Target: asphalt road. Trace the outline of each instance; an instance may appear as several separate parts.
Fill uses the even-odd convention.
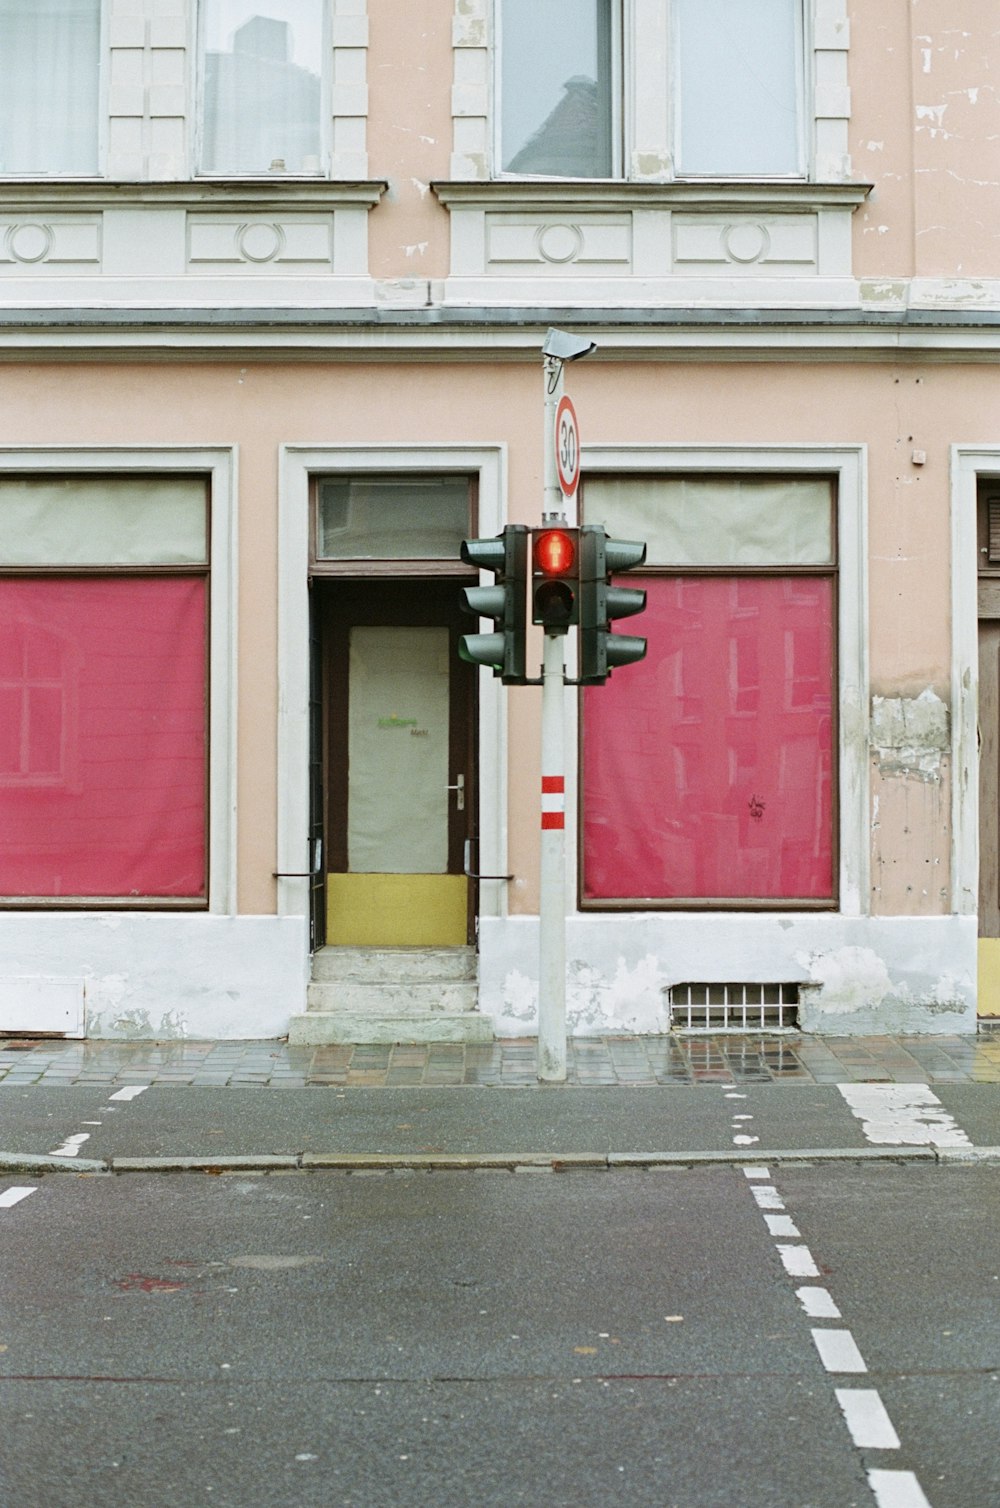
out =
[[[582,1153],[732,1152],[737,1147],[796,1150],[829,1148],[858,1149],[872,1144],[837,1085],[789,1085],[531,1088],[175,1088],[154,1085],[128,1100],[106,1086],[0,1087],[0,1152],[47,1155],[77,1136],[76,1155],[87,1158],[344,1153]],[[935,1084],[935,1096],[974,1147],[1000,1147],[1000,1086],[993,1084]]]
[[[994,1448],[1000,1412],[1000,1177],[996,1164],[945,1166],[884,1163],[631,1171],[73,1176],[0,1180],[0,1502],[13,1508],[248,1508],[453,1508],[636,1506],[640,1508],[984,1508],[1000,1503],[1000,1469]]]

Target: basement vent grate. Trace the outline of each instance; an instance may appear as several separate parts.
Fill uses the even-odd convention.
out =
[[[798,983],[684,983],[672,986],[668,991],[671,1030],[690,1032],[739,1032],[796,1030],[798,1023]]]

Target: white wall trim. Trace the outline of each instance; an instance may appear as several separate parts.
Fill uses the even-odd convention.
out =
[[[210,512],[210,621],[209,790],[209,912],[232,915],[236,906],[236,868],[237,609],[238,550],[237,531],[237,447],[136,446],[0,446],[0,474],[100,473],[105,475],[180,472],[205,474],[209,484]]]
[[[952,877],[951,908],[958,915],[978,914],[979,849],[978,722],[978,616],[977,489],[980,478],[1000,476],[1000,444],[986,445],[954,445],[951,449],[951,505],[952,595],[951,732],[953,805],[951,869]]]
[[[618,474],[698,472],[821,474],[836,476],[838,497],[839,847],[840,852],[839,913],[845,916],[867,915],[870,909],[868,597],[867,588],[867,448],[863,445],[821,446],[807,445],[778,446],[676,445],[653,446],[583,445],[582,472],[610,471]],[[567,826],[568,847],[575,847],[576,837]]]
[[[294,444],[280,447],[279,483],[278,680],[279,684],[278,753],[277,871],[296,872],[308,869],[309,535],[310,479],[315,475],[406,472],[455,473],[478,476],[478,528],[481,535],[497,534],[507,520],[507,452],[503,442],[409,445],[387,444]],[[507,874],[507,732],[506,701],[500,681],[483,671],[479,687],[480,873]],[[278,914],[300,916],[308,914],[308,880],[278,879]],[[480,915],[506,916],[506,895],[503,883],[484,882],[480,892]]]

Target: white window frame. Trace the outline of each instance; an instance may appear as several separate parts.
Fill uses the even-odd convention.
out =
[[[194,116],[191,132],[191,152],[194,177],[208,181],[237,178],[262,178],[276,183],[288,178],[312,180],[328,178],[334,173],[334,82],[336,31],[334,12],[337,0],[322,0],[321,43],[321,79],[319,135],[319,168],[317,172],[269,172],[266,167],[247,172],[225,167],[208,169],[203,166],[205,107],[205,48],[206,0],[191,0],[196,8],[193,55],[193,84]],[[367,45],[367,27],[363,34]]]
[[[95,131],[95,167],[93,173],[47,173],[44,178],[56,182],[79,182],[102,177],[106,175],[109,138],[110,79],[110,29],[108,0],[99,0],[98,71]],[[0,182],[36,182],[40,176],[37,172],[23,171],[0,172]]]
[[[208,833],[208,913],[233,915],[236,902],[236,710],[237,676],[236,573],[237,555],[235,494],[237,474],[237,455],[233,447],[31,447],[0,447],[0,475],[40,478],[71,473],[108,477],[177,474],[204,476],[209,489],[209,586]],[[29,905],[32,910],[67,910],[56,898],[33,898]],[[70,909],[118,909],[113,901],[71,902]],[[129,904],[129,910],[163,911],[163,906],[152,901],[145,905]]]
[[[669,66],[671,23],[670,0],[621,0],[623,35],[621,73],[623,158],[622,181],[670,182],[675,180],[671,91],[665,87]],[[768,181],[845,182],[851,180],[849,128],[851,107],[847,73],[850,35],[847,0],[803,0],[803,108],[802,112],[803,168],[801,179],[729,180],[743,182]],[[511,176],[499,173],[495,0],[453,0],[453,145],[450,176],[454,180],[497,181]]]
[[[670,107],[669,135],[671,159],[674,165],[674,172],[679,181],[713,181],[722,177],[727,181],[793,181],[808,180],[812,175],[812,156],[808,110],[813,72],[812,20],[813,10],[809,0],[796,0],[795,32],[796,88],[798,107],[797,155],[798,165],[795,171],[783,174],[727,174],[710,171],[702,173],[682,172],[679,165],[680,149],[680,91],[672,63],[679,50],[676,43],[677,15],[675,7],[671,4],[667,91]],[[636,53],[636,71],[641,67],[641,54]]]
[[[611,179],[620,179],[624,172],[627,110],[626,105],[626,84],[624,63],[625,11],[630,8],[631,0],[610,0],[613,7],[610,86],[612,93],[611,109],[612,157]],[[494,0],[494,37],[491,104],[492,130],[492,161],[496,165],[495,178],[516,181],[540,177],[549,182],[556,175],[527,175],[512,173],[502,168],[503,154],[502,135],[503,97],[501,61],[503,45],[502,0]]]
[[[837,625],[835,643],[838,709],[837,797],[833,808],[839,815],[835,846],[839,855],[838,899],[834,913],[843,916],[864,916],[870,913],[868,612],[867,607],[867,446],[861,444],[830,447],[802,446],[583,446],[582,473],[635,477],[644,474],[669,475],[826,476],[835,478],[837,494]],[[580,836],[575,823],[567,823],[568,907],[577,913],[576,882]],[[578,811],[578,770],[567,781],[567,811]],[[574,726],[567,736],[578,745],[578,727]],[[732,916],[740,910],[736,907],[723,913]]]

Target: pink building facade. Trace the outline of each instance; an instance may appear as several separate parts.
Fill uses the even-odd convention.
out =
[[[645,542],[646,660],[567,700],[567,999],[572,1032],[657,1032],[731,1011],[820,1033],[968,1032],[1000,1009],[1000,265],[995,86],[1000,30],[987,5],[925,0],[711,0],[59,0],[42,17],[0,2],[0,53],[14,76],[0,120],[0,1031],[119,1037],[267,1037],[311,1041],[464,1039],[533,1034],[537,1023],[540,698],[460,662],[461,539],[541,519],[543,478],[542,344],[551,325],[587,336],[597,350],[565,372],[583,435],[578,519]]]

